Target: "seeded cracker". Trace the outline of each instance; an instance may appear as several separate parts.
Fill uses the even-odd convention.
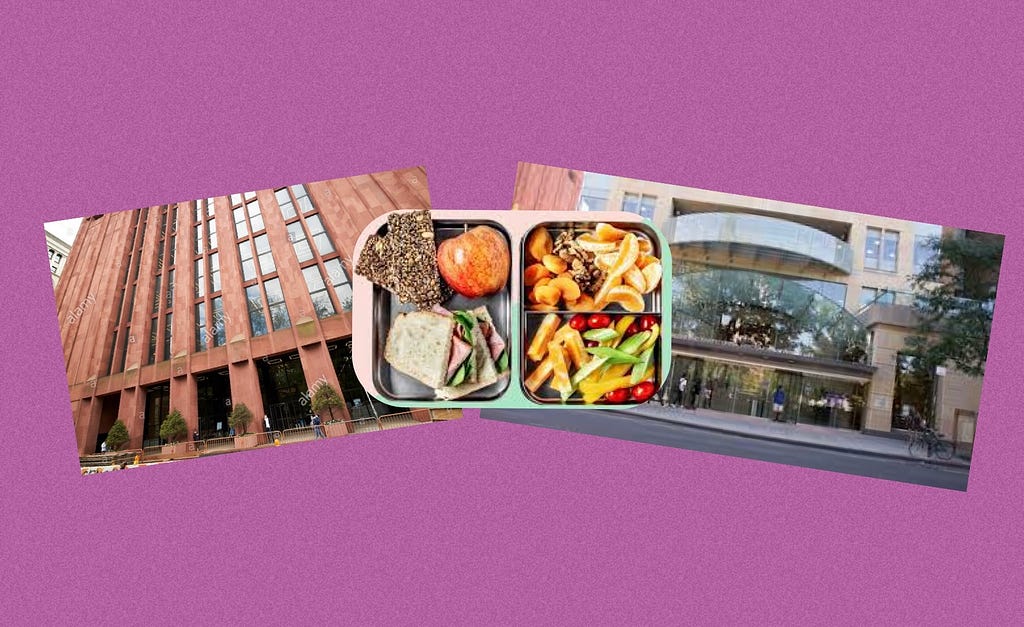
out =
[[[433,225],[429,210],[390,213],[388,217],[388,232],[385,236],[370,235],[361,253],[356,268],[356,272],[397,295],[402,303],[413,303],[422,310],[443,302],[442,283],[437,269]]]

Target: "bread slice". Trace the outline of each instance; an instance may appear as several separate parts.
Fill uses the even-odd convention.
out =
[[[475,379],[457,386],[451,386],[439,387],[435,392],[436,398],[440,400],[453,400],[467,395],[473,392],[486,387],[498,381],[499,377],[495,363],[491,356],[490,348],[486,339],[478,324],[472,328],[473,348],[473,353],[470,359],[474,360]],[[489,321],[489,317],[485,308],[480,308],[470,312],[480,320],[480,309]]]
[[[384,358],[396,370],[413,378],[432,388],[441,388],[446,382],[454,327],[456,323],[453,318],[428,311],[418,311],[399,314],[389,330],[386,342]]]

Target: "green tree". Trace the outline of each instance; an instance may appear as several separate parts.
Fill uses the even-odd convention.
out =
[[[1003,236],[969,232],[967,236],[932,238],[927,245],[933,252],[931,259],[911,278],[917,298],[914,306],[920,319],[916,333],[908,338],[907,345],[927,369],[933,372],[935,367],[951,363],[960,371],[971,376],[980,376],[984,373],[1003,248]]]
[[[107,435],[106,441],[109,451],[117,451],[129,441],[129,435],[126,426],[121,420],[117,420],[112,426]]]
[[[229,424],[235,431],[236,435],[245,435],[252,418],[252,413],[244,403],[237,403],[233,408],[229,417]]]
[[[343,400],[336,390],[331,386],[327,384],[321,384],[314,392],[311,401],[312,408],[315,413],[319,414],[326,409],[329,412],[332,422],[335,418],[333,412],[334,406],[339,408],[343,406]]]
[[[160,437],[170,443],[176,443],[183,439],[187,436],[187,426],[179,410],[173,410],[161,424],[159,432]]]

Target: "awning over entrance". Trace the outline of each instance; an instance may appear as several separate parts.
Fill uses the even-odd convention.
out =
[[[756,367],[768,367],[781,370],[789,370],[811,375],[863,384],[869,383],[875,371],[874,366],[801,356],[721,342],[673,337],[673,353],[740,365]]]

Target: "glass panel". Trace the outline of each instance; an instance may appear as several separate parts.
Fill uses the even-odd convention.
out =
[[[205,277],[204,262],[202,258],[201,258],[194,261],[194,294],[196,298],[202,298],[205,294],[206,284]]]
[[[240,194],[232,194],[230,198],[231,198],[231,201],[232,205],[239,204],[242,202],[242,195]]]
[[[226,339],[225,318],[223,308],[222,297],[216,297],[211,300],[212,314],[211,323],[215,347],[225,345]]]
[[[208,249],[212,250],[218,247],[217,239],[216,226],[215,220],[207,220],[208,238]]]
[[[157,347],[157,343],[159,335],[158,317],[151,318],[150,333],[148,355],[147,363],[151,364],[155,363]]]
[[[292,242],[297,258],[300,263],[311,260],[313,256],[312,250],[306,238],[301,222],[294,222],[287,225],[288,239]]]
[[[206,327],[206,314],[205,303],[202,302],[195,304],[195,339],[196,351],[200,352],[205,350],[208,339],[208,333]]]
[[[645,218],[653,220],[655,208],[656,200],[655,196],[644,195],[642,198],[640,210],[640,215]]]
[[[637,194],[629,193],[624,193],[622,210],[631,213],[639,213],[639,197]]]
[[[297,199],[301,213],[307,214],[316,210],[309,197],[307,196],[302,196]]]
[[[175,281],[175,273],[174,269],[170,269],[167,275],[166,306],[168,308],[172,308],[173,304]]]
[[[210,272],[210,293],[216,293],[221,291],[220,271],[219,262],[219,253],[214,253],[209,256]]]
[[[211,218],[215,212],[215,198],[207,198],[206,203],[206,215]],[[198,218],[198,212],[197,214],[197,220]]]
[[[262,299],[258,284],[254,284],[246,288],[245,292],[248,304],[248,308],[252,337],[260,336],[267,333],[267,328]]]
[[[334,286],[338,304],[342,311],[350,311],[351,307],[352,291],[347,274],[340,259],[334,258],[324,262],[325,269],[327,272],[328,282]]]
[[[152,302],[152,313],[156,313],[158,311],[161,299],[162,294],[161,287],[161,275],[157,274],[155,278],[153,295]]]
[[[270,249],[268,235],[260,235],[255,240],[256,248],[258,255],[258,260],[261,274],[265,275],[272,273],[276,270],[275,264]]]
[[[882,253],[880,261],[880,269],[891,272],[895,272],[897,268],[897,260],[899,240],[899,233],[894,231],[885,231],[883,235],[882,248]]]
[[[271,321],[274,330],[278,330],[290,327],[290,320],[285,303],[279,280],[275,278],[264,282],[264,287],[270,312]]]
[[[865,253],[864,264],[865,268],[878,269],[879,265],[879,259],[881,248],[881,229],[868,228],[865,246]]]
[[[176,235],[172,235],[170,239],[169,248],[169,266],[174,266],[176,259]]]
[[[233,209],[233,212],[235,225],[236,239],[248,234],[245,218],[244,210],[240,207]]]
[[[173,314],[168,312],[165,316],[164,333],[164,337],[163,360],[167,360],[172,357],[171,348],[172,328]]]
[[[250,200],[256,198],[256,193],[255,191],[251,191],[249,192],[245,192],[244,195],[245,200]]]
[[[238,245],[243,274],[243,280],[246,281],[250,280],[256,277],[255,266],[252,257],[252,249],[249,241],[243,241]]]
[[[318,215],[313,215],[306,218],[307,225],[313,238],[316,249],[320,255],[326,255],[335,251],[329,237],[325,231],[322,223]]]
[[[275,196],[277,200],[284,218],[286,220],[293,218],[297,215],[294,206],[288,193],[287,189],[283,188],[275,191]]]
[[[935,255],[935,251],[932,246],[933,240],[931,236],[915,235],[914,252],[914,273],[919,274],[927,263],[933,259]]]
[[[264,228],[260,207],[257,201],[250,201],[246,206],[250,219],[252,231],[257,232],[263,230]]]
[[[194,254],[199,254],[203,252],[203,234],[202,236],[203,228],[202,223],[200,222],[194,226]]]

